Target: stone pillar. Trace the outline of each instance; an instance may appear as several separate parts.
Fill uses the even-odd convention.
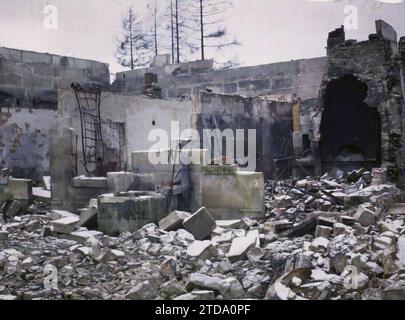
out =
[[[50,141],[49,146],[50,162],[51,184],[51,194],[52,196],[51,207],[55,209],[61,209],[70,210],[70,208],[66,207],[70,201],[69,188],[70,190],[71,179],[75,176],[74,171],[75,165],[73,157],[74,151],[74,141],[76,135],[74,129],[66,127],[62,125],[61,126],[55,127],[50,130]]]

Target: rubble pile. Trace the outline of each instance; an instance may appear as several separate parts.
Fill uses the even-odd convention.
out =
[[[387,182],[385,170],[375,170],[371,173],[361,169],[337,179],[326,176],[299,180],[269,181],[266,188],[266,215],[262,217],[215,221],[205,207],[194,213],[174,211],[157,225],[149,224],[133,233],[123,233],[118,237],[110,237],[82,226],[81,217],[69,212],[55,210],[1,218],[0,223],[0,299],[166,299],[189,300],[238,299],[271,299],[294,300],[317,299],[405,299],[405,206],[402,202],[402,192],[394,185]]]

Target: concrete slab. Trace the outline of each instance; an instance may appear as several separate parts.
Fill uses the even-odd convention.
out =
[[[69,233],[73,232],[76,225],[79,221],[79,217],[75,217],[71,216],[72,217],[68,217],[52,221],[51,224],[53,225],[54,229],[55,232],[60,233]]]
[[[156,223],[167,215],[166,204],[166,198],[159,194],[154,192],[128,192],[117,195],[111,194],[102,195],[98,199],[97,219],[98,229],[108,235],[118,235],[124,231],[134,232],[143,226],[149,223]]]
[[[14,199],[21,200],[31,200],[33,199],[32,188],[32,180],[26,179],[18,179],[11,177],[9,177],[9,190],[12,195],[13,195]]]
[[[211,235],[213,231],[216,227],[216,223],[214,219],[206,208],[202,207],[196,212],[188,218],[184,220],[183,225],[187,231],[194,235],[197,240],[204,240]]]

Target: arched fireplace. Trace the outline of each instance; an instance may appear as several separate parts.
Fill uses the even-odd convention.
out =
[[[320,127],[321,140],[320,141],[320,150],[322,171],[329,171],[336,168],[346,171],[363,167],[370,169],[381,165],[381,125],[379,112],[376,107],[371,107],[364,102],[367,96],[368,90],[367,85],[352,75],[346,75],[340,78],[332,80],[327,84],[324,97],[324,105]]]

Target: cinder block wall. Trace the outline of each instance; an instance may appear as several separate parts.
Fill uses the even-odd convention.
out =
[[[72,82],[77,82],[85,86],[96,84],[103,87],[109,87],[109,68],[108,64],[93,61],[42,53],[12,49],[0,47],[0,167],[8,167],[14,176],[40,179],[42,175],[49,174],[49,158],[48,149],[49,131],[56,116],[58,90],[68,88]]]
[[[163,87],[163,96],[169,98],[176,98],[186,95],[191,96],[208,87],[214,92],[219,93],[245,95],[251,97],[262,95],[279,94],[295,94],[304,100],[317,98],[326,63],[326,57],[299,60],[223,70],[213,70],[213,61],[209,60],[153,67],[134,70],[118,73],[115,81],[112,86],[114,91],[140,94],[144,85],[144,77],[146,73],[154,73],[158,75],[159,86]]]

